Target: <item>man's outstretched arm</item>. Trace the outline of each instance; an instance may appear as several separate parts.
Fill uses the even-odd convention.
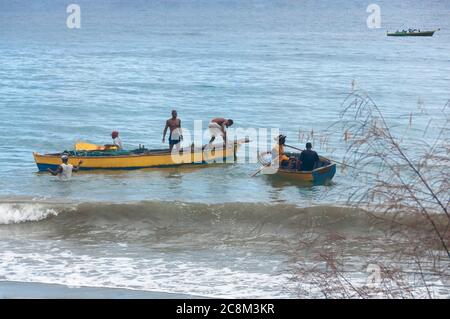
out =
[[[55,171],[50,168],[46,169],[54,176],[55,176],[62,172],[62,167],[60,166],[59,165],[56,171],[55,169]]]
[[[83,163],[83,161],[79,161],[78,165],[74,166],[73,169],[74,172],[78,172],[82,163]]]

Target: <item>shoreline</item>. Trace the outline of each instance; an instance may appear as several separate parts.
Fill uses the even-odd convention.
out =
[[[206,297],[177,293],[170,293],[154,291],[146,291],[121,288],[91,287],[71,287],[60,284],[52,284],[32,282],[6,281],[0,281],[0,299],[201,299]]]

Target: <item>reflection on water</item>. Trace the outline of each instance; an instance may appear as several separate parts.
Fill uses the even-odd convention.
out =
[[[47,197],[60,198],[79,201],[96,201],[100,200],[113,201],[168,200],[215,203],[222,202],[286,202],[303,205],[305,201],[314,201],[318,204],[327,203],[338,200],[339,192],[335,190],[335,184],[328,186],[317,186],[278,176],[268,176],[261,174],[249,177],[260,166],[253,164],[213,164],[209,165],[199,165],[128,171],[110,171],[106,170],[82,171],[75,173],[70,181],[63,182],[47,173],[33,173],[27,176],[26,172],[19,172],[18,178],[22,178],[22,185],[10,184],[8,190],[11,194],[5,193],[1,197],[17,196],[18,193],[27,194],[33,194],[32,197]],[[341,179],[339,169],[336,178]]]
[[[274,175],[263,175],[264,180],[271,188],[269,192],[271,201],[278,202],[292,202],[296,199],[300,201],[302,205],[315,205],[321,201],[314,202],[314,200],[320,199],[324,202],[331,202],[330,198],[326,199],[326,194],[329,193],[330,187],[333,187],[334,183],[330,183],[329,185],[315,185],[311,182],[300,181],[293,178],[286,177],[273,174]]]

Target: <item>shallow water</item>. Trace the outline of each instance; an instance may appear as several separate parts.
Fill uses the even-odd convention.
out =
[[[352,79],[380,105],[390,124],[402,132],[419,99],[430,114],[437,114],[450,97],[449,21],[448,4],[444,1],[378,1],[382,11],[382,29],[368,30],[366,5],[357,1],[276,1],[221,2],[200,0],[187,2],[175,1],[76,1],[82,7],[82,27],[78,30],[66,29],[66,3],[62,1],[3,1],[0,5],[0,183],[0,235],[3,239],[0,280],[12,280],[142,289],[212,296],[294,297],[284,266],[288,256],[272,250],[270,243],[278,239],[279,233],[248,233],[246,215],[261,209],[245,205],[277,204],[270,209],[276,215],[285,208],[294,214],[297,208],[321,205],[332,209],[347,200],[349,187],[356,182],[339,170],[330,186],[302,185],[266,176],[248,177],[258,168],[257,164],[234,164],[209,167],[113,172],[80,173],[66,184],[46,174],[37,174],[31,152],[51,152],[69,149],[80,139],[101,144],[110,142],[109,134],[114,129],[119,130],[126,148],[134,148],[143,143],[147,148],[161,148],[162,130],[171,110],[176,107],[184,128],[193,130],[194,120],[203,120],[204,128],[211,117],[222,116],[234,118],[236,127],[278,128],[288,136],[288,143],[302,147],[299,131],[320,134],[339,121],[342,100],[350,92]],[[384,31],[407,27],[442,28],[431,38],[389,38]],[[338,131],[326,148],[317,141],[314,146],[321,154],[340,161],[346,150]],[[222,203],[232,203],[231,211],[244,217],[227,220],[227,229],[219,231],[211,219]],[[413,145],[428,123],[418,115],[403,143]],[[167,224],[140,223],[156,213],[161,219],[167,210],[172,211]],[[91,203],[117,203],[113,218]],[[60,206],[67,210],[80,203],[85,208],[54,217]],[[157,202],[157,206],[145,207],[128,204],[143,201]],[[285,216],[271,221],[274,227],[284,227]],[[39,200],[49,204],[51,211],[40,208]],[[286,242],[293,244],[295,237]]]

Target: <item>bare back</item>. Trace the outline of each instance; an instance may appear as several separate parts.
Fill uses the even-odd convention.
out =
[[[221,126],[223,126],[227,121],[227,119],[223,118],[213,118],[215,119],[211,120],[211,122],[216,123]]]

